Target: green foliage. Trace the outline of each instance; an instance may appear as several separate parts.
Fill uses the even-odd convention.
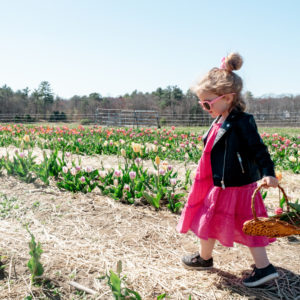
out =
[[[18,209],[19,207],[17,203],[17,198],[13,197],[12,198],[8,198],[6,194],[0,193],[0,218],[3,219],[7,218],[12,210],[14,209]]]
[[[64,112],[54,111],[50,116],[50,117],[49,121],[52,122],[58,122],[58,121],[62,122],[67,120],[67,117],[65,113]]]
[[[40,261],[43,251],[40,242],[36,243],[34,235],[29,231],[28,226],[26,226],[26,230],[27,230],[31,237],[31,241],[29,243],[29,247],[30,251],[29,253],[31,257],[29,260],[27,265],[30,271],[31,275],[31,279],[33,283],[36,281],[36,276],[41,276],[44,272],[43,266],[42,265]]]
[[[121,277],[122,267],[122,262],[118,260],[117,267],[117,273],[116,273],[111,270],[108,272],[110,273],[98,278],[101,280],[106,278],[107,279],[107,283],[111,289],[113,295],[116,300],[140,300],[142,299],[138,292],[135,291],[126,287],[125,277]]]
[[[90,119],[82,119],[80,122],[81,125],[89,125],[93,123],[94,122]]]
[[[12,162],[7,155],[5,161],[3,165],[6,170],[8,175],[15,176],[16,176],[21,180],[26,182],[27,183],[31,183],[35,181],[36,177],[33,172],[36,165],[35,161],[33,160],[37,157],[36,156],[32,156],[32,151],[29,151],[27,155],[23,153],[15,153],[15,157],[14,155],[13,160]]]
[[[5,157],[0,157],[0,176],[4,175],[3,174],[3,172],[2,174],[5,164]]]
[[[48,157],[44,150],[43,153],[43,157],[44,159],[41,164],[36,166],[35,171],[37,175],[45,184],[49,185],[49,178],[50,176],[55,178],[56,180],[63,169],[61,168],[65,165],[64,160],[64,151],[61,160],[58,156],[58,150],[57,148],[52,152],[51,153],[49,157]]]
[[[77,172],[76,170],[74,162],[73,163],[73,167],[70,171],[69,169],[66,171],[61,171],[60,175],[61,179],[57,182],[57,186],[60,188],[68,190],[72,192],[81,192],[86,193],[90,192],[96,188],[98,184],[96,180],[97,180],[99,175],[98,170],[94,170],[90,172],[85,171],[81,169]],[[65,168],[67,167],[63,167],[63,170]]]

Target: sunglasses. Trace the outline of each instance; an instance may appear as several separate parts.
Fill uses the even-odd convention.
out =
[[[228,93],[230,94],[225,94],[217,97],[211,100],[209,100],[201,101],[200,99],[199,104],[201,104],[203,108],[203,109],[209,111],[211,108],[212,104],[219,100],[225,96],[228,95],[232,95],[236,93]]]

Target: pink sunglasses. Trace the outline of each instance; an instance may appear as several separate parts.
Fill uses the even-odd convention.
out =
[[[203,108],[203,109],[209,111],[211,109],[211,105],[220,99],[227,95],[232,95],[236,93],[228,93],[230,94],[225,94],[217,97],[211,100],[209,100],[201,101],[200,99],[199,104],[201,104]]]

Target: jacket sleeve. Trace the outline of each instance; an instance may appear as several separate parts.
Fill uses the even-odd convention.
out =
[[[247,117],[243,118],[243,122],[239,127],[241,131],[241,137],[247,148],[249,152],[255,159],[260,171],[262,176],[271,176],[275,177],[274,164],[271,158],[267,147],[264,143],[259,133],[258,132],[256,123],[254,117],[251,115],[247,115]]]

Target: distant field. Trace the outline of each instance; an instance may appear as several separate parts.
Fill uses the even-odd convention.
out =
[[[280,135],[288,135],[295,136],[300,135],[300,127],[259,127],[258,125],[258,129],[260,133],[261,133],[265,132],[270,134],[277,133]],[[206,131],[209,127],[176,127],[177,130],[187,131],[202,132]],[[162,127],[168,129],[171,127]]]
[[[300,136],[300,127],[264,127],[258,126],[258,129],[260,133],[261,133],[265,132],[270,134],[277,133],[281,135],[283,135]],[[25,125],[32,126],[40,126],[59,127],[68,126],[66,127],[73,128],[80,126],[80,122],[76,123],[54,123],[50,122],[46,123],[44,122],[40,122],[42,123],[25,124]],[[201,132],[199,133],[203,133],[210,127],[206,126],[195,126],[191,127],[179,126],[175,126],[177,131],[192,131],[196,133]],[[171,129],[171,126],[162,126],[161,129]],[[139,128],[145,127],[144,128],[150,127],[155,128],[155,126],[139,126]],[[0,125],[5,126],[9,124],[15,124],[13,123],[2,123]],[[105,125],[101,125],[99,124],[98,126],[106,127]],[[94,125],[88,125],[88,127],[92,127]],[[118,128],[120,127],[118,126],[112,126]],[[136,128],[136,126],[132,126],[132,127]]]

